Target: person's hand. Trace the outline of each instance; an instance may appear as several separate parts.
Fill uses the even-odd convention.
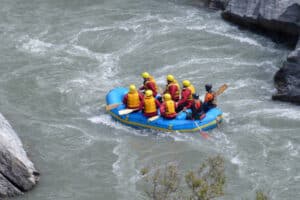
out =
[[[185,106],[182,111],[185,112],[187,109]]]

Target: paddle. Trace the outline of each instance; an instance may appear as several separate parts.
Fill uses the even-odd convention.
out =
[[[153,121],[159,118],[161,116],[157,115],[149,118],[148,117],[148,121],[152,122]]]
[[[193,120],[195,125],[198,127],[201,135],[203,137],[206,139],[208,139],[210,137],[206,132],[202,131],[202,130],[199,126],[196,121]]]
[[[119,111],[119,115],[125,115],[133,112],[139,109],[124,109]]]
[[[113,109],[118,107],[120,104],[121,103],[116,103],[114,104],[106,105],[106,111],[109,111]]]
[[[151,117],[147,120],[151,122],[152,121],[157,120],[160,116],[161,115],[158,115]],[[186,111],[182,110],[181,111],[177,113],[177,115],[181,113],[181,112],[185,112]]]
[[[223,93],[228,87],[228,85],[227,84],[223,84],[223,85],[219,87],[220,88],[216,91],[215,95],[216,94],[217,96]]]

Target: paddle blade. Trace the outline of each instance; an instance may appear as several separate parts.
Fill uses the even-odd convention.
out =
[[[125,115],[133,112],[137,110],[138,109],[124,109],[119,111],[119,115]]]
[[[208,139],[210,136],[205,132],[201,130],[200,131],[201,136],[205,138],[206,139]]]
[[[222,84],[224,85],[220,86],[216,93],[217,96],[223,93],[228,87],[228,85],[226,84]]]
[[[114,104],[106,105],[106,111],[109,111],[113,109],[118,107],[118,106],[121,104],[118,103]]]
[[[150,122],[155,120],[159,118],[160,116],[157,115],[157,116],[150,117],[148,120],[149,122],[150,120]]]

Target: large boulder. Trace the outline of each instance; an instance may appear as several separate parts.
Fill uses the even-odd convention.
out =
[[[222,14],[223,18],[230,21],[247,27],[253,30],[263,32],[270,35],[274,38],[280,41],[293,46],[296,47],[294,51],[290,53],[282,68],[277,72],[274,78],[275,84],[278,91],[273,97],[274,100],[279,100],[292,102],[300,104],[300,42],[299,38],[300,32],[300,0],[230,0],[225,10]]]
[[[278,91],[277,94],[273,95],[273,100],[277,100],[293,102],[299,104],[300,104],[300,39],[295,50],[290,53],[287,59],[284,63],[282,68],[277,72],[274,78],[275,82],[275,85]]]
[[[32,189],[34,185],[36,185],[39,179],[39,173],[35,168],[33,164],[28,158],[21,142],[19,138],[3,115],[0,112],[0,197],[9,197],[21,194],[25,191]]]
[[[243,25],[251,27],[258,27],[267,31],[282,34],[287,34],[291,36],[299,36],[300,18],[300,0],[230,0],[225,10],[222,14],[223,18],[230,21]]]

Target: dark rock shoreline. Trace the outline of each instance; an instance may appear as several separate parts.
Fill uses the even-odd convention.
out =
[[[295,48],[289,55],[283,65],[274,77],[275,86],[277,89],[277,93],[271,97],[273,100],[277,100],[290,102],[300,104],[300,0],[211,0],[207,2],[210,7],[223,10],[222,17],[226,20],[252,30],[252,31],[266,34],[276,41],[279,41]]]

